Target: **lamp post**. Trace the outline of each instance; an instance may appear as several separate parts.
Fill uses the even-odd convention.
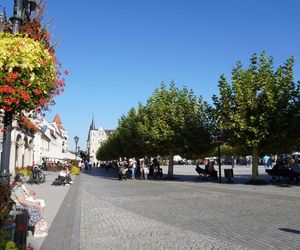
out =
[[[221,140],[216,140],[215,139],[214,144],[217,145],[218,149],[218,157],[219,173],[219,180],[220,184],[222,182],[221,173],[221,146],[224,142]]]
[[[78,156],[78,153],[80,157],[80,146],[77,147],[77,152],[76,156]]]
[[[219,170],[219,182],[221,183],[222,182],[221,173],[221,155],[220,142],[218,145],[218,156]]]
[[[21,26],[22,21],[27,20],[29,21],[30,19],[31,12],[35,10],[37,6],[35,0],[14,0],[14,10],[13,15],[10,19],[12,23],[12,33],[14,34],[18,32],[19,32],[20,24]]]
[[[5,112],[3,123],[4,128],[3,135],[3,144],[1,156],[1,175],[5,181],[9,184],[9,180],[10,176],[9,171],[10,149],[11,145],[11,133],[12,129],[13,111]],[[19,32],[20,24],[25,20],[29,21],[30,19],[31,12],[35,10],[37,6],[34,0],[14,0],[14,8],[13,15],[10,19],[12,24],[12,34]],[[3,23],[3,16],[1,16],[1,23]]]
[[[88,142],[87,149],[87,154],[86,158],[89,163],[90,160],[90,146]]]
[[[4,23],[5,21],[3,13],[0,12],[0,32],[3,32],[5,25]]]
[[[78,147],[77,147],[79,139],[79,137],[77,136],[74,137],[75,145],[76,159],[77,161],[77,153]]]

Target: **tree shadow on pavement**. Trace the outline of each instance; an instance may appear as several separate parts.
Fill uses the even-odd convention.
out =
[[[85,174],[90,176],[99,177],[110,180],[118,180],[118,173],[116,169],[110,168],[107,170],[104,168],[98,167],[94,167],[90,170],[87,170],[82,172],[82,174]]]
[[[237,184],[252,185],[256,186],[257,185],[270,185],[284,188],[288,188],[294,186],[299,186],[299,183],[294,183],[294,184],[283,182],[272,182],[270,176],[266,175],[261,175],[259,181],[253,182],[251,179],[251,174],[245,174],[241,175],[234,175],[234,178],[230,181],[222,175],[222,182],[219,184],[225,184],[232,185]],[[149,177],[148,180],[155,181],[165,181],[180,182],[215,183],[219,183],[219,179],[213,179],[207,178],[209,179],[199,178],[198,174],[193,175],[175,174],[174,173],[174,177],[169,178],[166,174],[161,178],[157,178]],[[88,170],[81,173],[92,176],[114,181],[118,180],[118,170],[113,168],[109,168],[109,170],[99,167],[95,167],[91,169],[93,170]],[[127,176],[128,180],[130,180],[130,171]]]

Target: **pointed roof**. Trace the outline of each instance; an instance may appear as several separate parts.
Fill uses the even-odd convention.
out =
[[[93,115],[92,120],[90,127],[90,130],[96,130],[95,121],[94,122],[94,117]]]
[[[57,113],[52,121],[56,123],[58,128],[60,129],[64,129],[62,125],[62,122],[60,117]]]

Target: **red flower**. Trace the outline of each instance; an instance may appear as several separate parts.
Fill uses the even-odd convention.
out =
[[[1,86],[0,88],[0,92],[6,92],[14,95],[16,92],[16,90],[10,86],[6,84],[6,85]]]
[[[31,83],[28,81],[24,79],[23,81],[22,79],[22,83],[27,86],[29,86]]]
[[[57,85],[62,86],[64,86],[65,83],[61,80],[59,80],[57,84]]]
[[[42,90],[38,89],[36,89],[35,88],[34,93],[38,95],[42,93]]]
[[[46,35],[47,40],[48,39],[52,38],[51,37],[51,36],[48,32]]]
[[[29,100],[30,99],[30,95],[23,89],[22,88],[18,89],[18,91],[21,95],[21,97],[25,100]]]
[[[12,98],[4,98],[3,102],[8,105],[10,105],[14,103],[15,101],[16,103],[16,98],[10,97]]]
[[[49,53],[52,57],[54,55],[55,51],[54,49],[49,49]]]
[[[12,72],[14,71],[10,72],[8,76],[3,79],[8,83],[12,83],[15,82],[18,77],[19,77],[19,73],[17,72]]]
[[[1,107],[5,112],[9,112],[13,110],[13,108],[11,107],[7,107],[3,105]]]
[[[42,106],[45,105],[46,102],[47,104],[48,100],[49,99],[43,98],[39,100],[38,104]],[[36,109],[38,110],[40,109]],[[41,111],[39,111],[39,112],[40,112]]]

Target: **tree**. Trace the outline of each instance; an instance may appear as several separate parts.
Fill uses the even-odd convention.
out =
[[[138,110],[131,108],[127,115],[122,115],[119,121],[117,129],[111,134],[106,142],[98,149],[97,154],[97,159],[102,160],[109,160],[116,159],[121,156],[132,157],[142,157],[147,155],[149,147],[148,133],[147,131],[148,127],[145,124],[144,117],[145,119],[144,109],[143,105],[139,102]]]
[[[209,126],[207,116],[207,106],[201,98],[197,99],[193,92],[185,87],[181,90],[176,87],[174,82],[172,82],[168,90],[164,83],[161,84],[161,88],[155,90],[153,94],[148,100],[145,108],[148,122],[148,133],[151,143],[151,150],[152,152],[160,155],[169,157],[168,177],[173,177],[173,156],[177,154],[185,155],[192,154],[199,154],[209,150],[211,145]]]
[[[119,122],[118,130],[124,154],[128,157],[141,157],[145,156],[147,146],[146,145],[148,141],[147,138],[147,133],[144,129],[144,121],[143,123],[144,115],[144,109],[143,105],[139,102],[138,110],[132,107],[126,116],[122,116]]]
[[[124,153],[122,149],[120,137],[118,130],[115,131],[109,135],[108,139],[99,147],[96,154],[96,158],[103,161],[106,160],[114,160],[123,155],[124,155]]]
[[[273,147],[277,152],[291,149],[292,131],[295,126],[295,116],[299,110],[297,112],[297,99],[299,102],[299,83],[294,82],[293,72],[294,58],[290,58],[281,66],[274,70],[273,58],[268,56],[263,52],[258,56],[255,54],[251,57],[249,69],[243,69],[241,62],[237,62],[232,72],[232,81],[230,85],[224,75],[220,76],[219,85],[220,96],[213,95],[216,122],[221,130],[222,134],[231,145],[243,148],[252,155],[252,180],[258,180],[258,156],[261,151]],[[290,145],[287,149],[286,145]]]
[[[173,156],[177,154],[184,156],[198,156],[210,150],[212,146],[211,140],[210,119],[208,112],[209,107],[201,98],[197,98],[193,93],[186,88],[180,90],[176,88],[173,81],[168,89],[163,82],[160,89],[156,89],[152,95],[147,101],[145,107],[139,102],[138,110],[132,109],[128,112],[127,116],[123,115],[120,120],[116,131],[108,139],[97,151],[97,159],[110,159],[109,157],[117,158],[120,156],[134,157],[153,156],[168,156],[169,160],[168,176],[173,177]]]

